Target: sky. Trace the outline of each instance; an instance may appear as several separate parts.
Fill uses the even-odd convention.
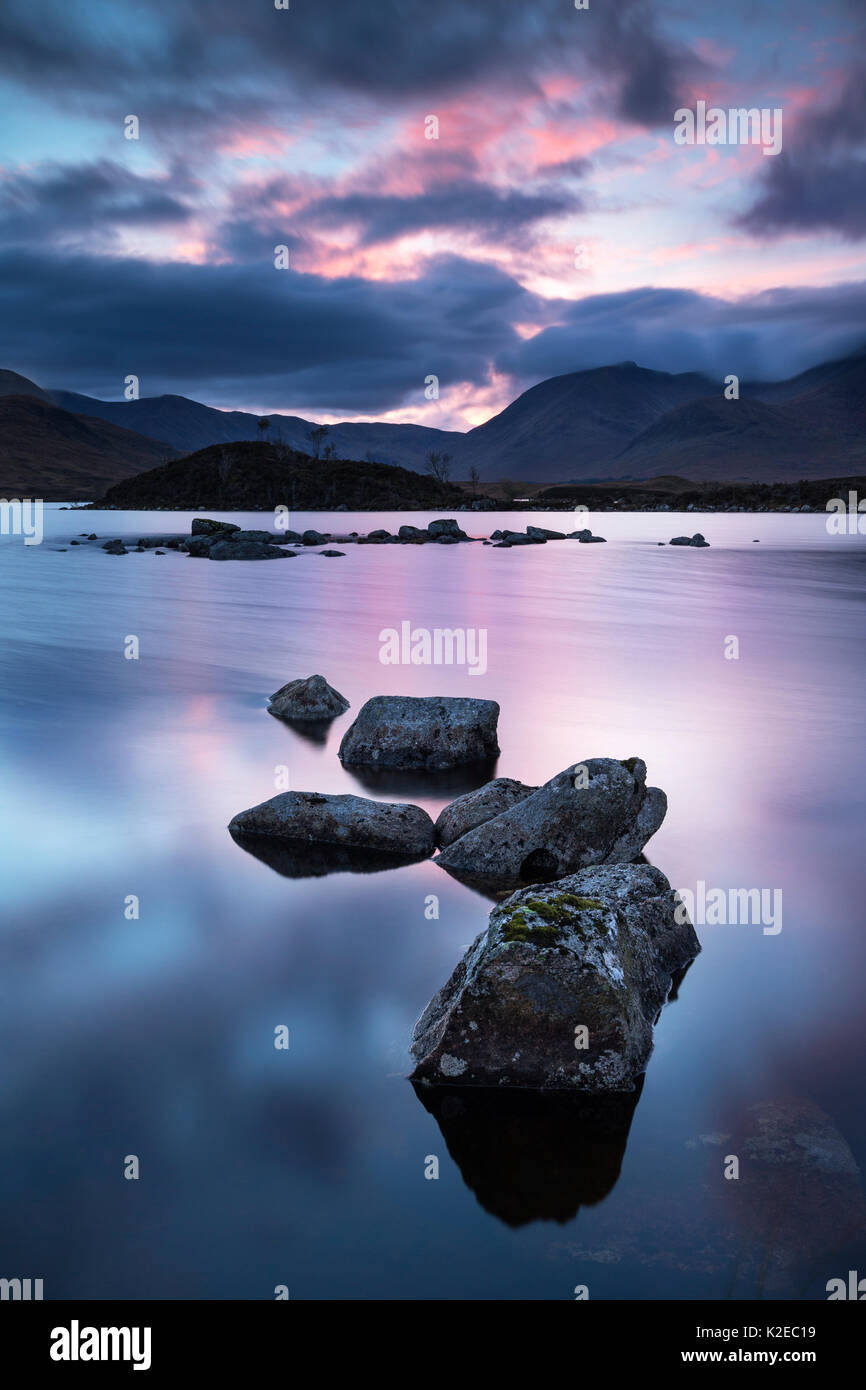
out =
[[[326,421],[383,419],[465,430],[486,420],[529,386],[550,376],[627,360],[660,370],[777,380],[866,345],[866,0],[587,0],[405,0],[204,0],[4,0],[0,22],[0,364],[47,386],[121,400],[127,375],[138,376],[142,396],[179,393],[221,408],[293,413]],[[676,112],[716,107],[781,111],[781,150],[769,155],[756,143],[679,144]]]

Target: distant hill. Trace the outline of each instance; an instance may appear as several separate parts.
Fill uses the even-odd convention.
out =
[[[182,453],[193,452],[213,444],[262,440],[278,442],[301,452],[310,452],[310,432],[318,427],[315,421],[289,415],[269,414],[270,428],[264,436],[258,427],[259,415],[237,411],[222,411],[175,394],[129,401],[111,402],[63,391],[55,391],[49,394],[54,402],[68,410],[97,417],[167,442]],[[464,435],[415,425],[346,423],[330,426],[327,440],[339,457],[366,460],[368,453],[373,460],[423,470],[426,454],[432,450],[455,453]]]
[[[0,369],[0,397],[15,395],[23,395],[33,397],[47,402],[51,402],[51,395],[43,390],[27,378],[12,371]]]
[[[785,382],[741,382],[739,401],[725,400],[722,382],[699,373],[674,374],[650,370],[629,362],[557,376],[530,388],[496,416],[466,433],[380,422],[331,425],[326,441],[338,458],[393,465],[424,473],[430,451],[450,454],[452,477],[467,480],[472,470],[486,484],[508,478],[525,485],[640,480],[671,472],[692,480],[781,481],[859,474],[866,465],[866,354],[818,365]],[[73,418],[121,428],[157,452],[186,454],[219,444],[266,441],[308,455],[315,422],[298,416],[270,414],[270,428],[263,434],[253,413],[222,411],[175,394],[113,403],[59,390],[49,392],[9,371],[0,373],[0,402],[10,393],[53,404]],[[5,446],[38,466],[27,439],[17,440],[11,423]],[[129,437],[125,452],[115,462],[114,480],[128,474]],[[52,485],[62,480],[56,471],[47,475]],[[67,462],[75,454],[68,439]]]
[[[104,497],[105,506],[123,509],[162,508],[181,510],[270,510],[282,504],[293,510],[330,510],[342,505],[351,510],[451,508],[466,500],[464,493],[417,473],[390,465],[334,459],[318,460],[287,447],[261,443],[242,442],[213,446],[110,487]]]
[[[0,497],[37,497],[47,500],[89,500],[101,496],[106,487],[122,478],[131,477],[173,456],[175,452],[167,446],[107,422],[70,413],[41,398],[30,395],[0,395]]]

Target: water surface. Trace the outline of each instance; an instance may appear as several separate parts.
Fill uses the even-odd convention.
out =
[[[484,546],[346,547],[346,556],[247,565],[63,547],[82,530],[107,538],[188,530],[191,514],[67,512],[49,508],[42,547],[0,539],[0,744],[3,768],[0,1156],[4,1277],[43,1277],[46,1298],[268,1298],[284,1283],[293,1298],[568,1299],[582,1282],[594,1298],[758,1297],[764,1287],[753,1256],[767,1236],[726,1196],[721,1160],[749,1105],[779,1097],[808,1098],[828,1115],[862,1166],[866,1161],[864,975],[864,538],[827,536],[823,516],[610,514],[584,519],[609,542],[497,550]],[[225,827],[235,813],[272,795],[283,767],[294,789],[373,794],[336,759],[339,740],[365,699],[380,693],[489,697],[501,703],[499,774],[537,783],[586,756],[643,757],[670,810],[646,852],[676,886],[781,888],[784,928],[698,926],[704,949],[661,1018],[643,1091],[607,1121],[548,1108],[422,1103],[406,1079],[411,1025],[486,921],[490,903],[427,862],[384,873],[286,878],[233,843]],[[407,619],[413,626],[487,629],[487,672],[380,664],[380,632]],[[265,697],[291,678],[321,672],[353,706],[320,743],[269,717]],[[819,1188],[793,1260],[792,1296],[822,1298],[825,1281],[866,1260],[864,1245],[821,1228]],[[336,533],[427,522],[429,516],[360,513],[292,518]],[[500,513],[467,517],[470,532],[572,519]],[[452,793],[418,778],[408,793],[435,816]],[[710,550],[673,549],[656,543],[701,528]],[[140,1180],[123,1179],[124,1157],[139,1155]],[[277,1025],[291,1029],[288,1053],[272,1047]],[[140,920],[124,919],[127,895],[140,897]],[[426,1156],[440,1158],[439,1181],[424,1180]],[[268,526],[267,516],[231,514],[242,525]],[[123,658],[128,636],[139,638],[140,660]],[[424,915],[435,893],[439,920]]]

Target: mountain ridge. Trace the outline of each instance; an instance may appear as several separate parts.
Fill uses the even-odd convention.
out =
[[[693,480],[782,481],[853,474],[866,468],[866,350],[819,364],[780,382],[741,382],[739,400],[727,400],[721,383],[699,372],[667,373],[625,362],[558,375],[529,387],[497,415],[466,432],[440,430],[427,425],[343,421],[328,427],[324,445],[338,458],[426,471],[429,452],[451,455],[451,476],[465,479],[476,471],[481,484],[511,478],[522,484],[646,479],[661,473],[676,473]],[[258,441],[275,443],[299,453],[315,453],[310,437],[318,424],[301,416],[271,414],[267,431],[258,430],[259,416],[244,411],[223,411],[176,394],[127,401],[103,401],[79,393],[46,389],[8,369],[0,371],[0,411],[6,410],[0,454],[0,478],[27,483],[31,493],[64,484],[63,471],[44,462],[59,452],[71,467],[68,483],[90,487],[122,481],[135,461],[142,460],[140,471],[214,445]],[[28,398],[44,411],[38,427],[33,410],[25,421],[20,407],[11,413],[5,401]],[[74,439],[81,440],[82,458],[75,461]],[[16,428],[32,435],[30,441],[15,438]],[[62,413],[48,417],[49,407]]]

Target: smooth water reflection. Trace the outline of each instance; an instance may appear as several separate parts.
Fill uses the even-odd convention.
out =
[[[0,539],[4,919],[0,976],[3,1274],[45,1278],[46,1297],[270,1298],[280,1282],[297,1298],[570,1298],[579,1282],[596,1298],[758,1296],[749,1245],[766,1241],[755,1207],[718,1207],[722,1152],[707,1136],[735,1134],[748,1105],[782,1095],[808,1097],[828,1114],[862,1165],[866,1157],[863,891],[865,551],[861,538],[828,538],[821,516],[603,516],[587,520],[607,546],[350,548],[340,561],[307,554],[290,564],[218,565],[173,554],[112,557],[84,546],[56,553],[79,530],[107,537],[187,529],[189,517],[51,512],[42,548]],[[489,902],[426,861],[380,872],[327,871],[299,879],[278,853],[266,863],[228,835],[230,817],[274,794],[276,769],[287,765],[293,788],[415,799],[434,815],[460,789],[412,774],[411,785],[373,788],[338,763],[339,741],[365,699],[383,693],[493,697],[501,704],[499,774],[536,784],[587,755],[643,756],[671,808],[647,855],[679,887],[781,887],[785,921],[778,937],[751,926],[697,928],[704,949],[659,1025],[644,1088],[605,1123],[587,1115],[588,1102],[417,1093],[406,1080],[411,1025],[486,921]],[[488,673],[381,665],[378,633],[407,619],[419,627],[487,627]],[[265,697],[289,679],[321,671],[353,707],[314,740],[268,716]],[[807,1211],[792,1291],[822,1298],[825,1280],[866,1260],[862,1237],[833,1219],[819,1239]],[[349,515],[294,518],[338,532],[419,519]],[[655,542],[699,525],[713,544],[708,551],[672,550]],[[495,514],[467,521],[480,533],[517,519]],[[141,1180],[123,1180],[123,1158],[140,1155]],[[139,636],[140,661],[122,658],[126,635]],[[277,1025],[291,1029],[289,1052],[272,1047]],[[440,1180],[424,1180],[426,1155],[440,1157]],[[723,657],[728,635],[739,636],[740,660]],[[128,895],[140,897],[140,920],[125,920]],[[439,897],[439,919],[424,916],[430,894]]]

